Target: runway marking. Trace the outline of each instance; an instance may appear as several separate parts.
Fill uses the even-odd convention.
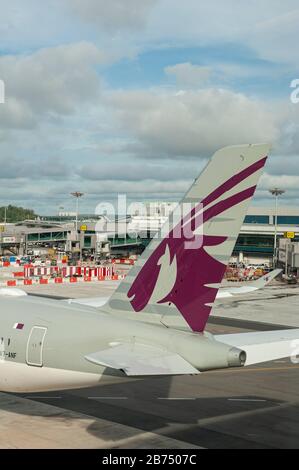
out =
[[[267,402],[267,400],[263,399],[250,399],[234,398],[228,398],[228,401],[245,402]]]
[[[178,423],[170,423],[162,427],[155,430],[156,434],[164,437],[169,435],[170,432],[172,435],[181,434],[185,431],[190,433],[192,430],[196,431],[200,428],[204,428],[211,425],[215,425],[232,421],[244,418],[252,418],[258,415],[266,414],[277,410],[286,409],[293,403],[291,402],[281,404],[264,408],[254,409],[238,412],[232,412],[221,415],[198,419],[194,424]]]
[[[125,400],[129,398],[127,397],[111,397],[104,396],[100,397],[88,397],[88,399],[100,400],[104,399],[117,400]]]
[[[196,400],[196,398],[192,397],[188,398],[190,397],[183,398],[185,397],[157,397],[158,400]]]

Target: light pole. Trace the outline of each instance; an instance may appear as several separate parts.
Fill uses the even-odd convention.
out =
[[[59,214],[58,215],[60,219],[60,223],[62,223],[62,212],[64,209],[64,207],[63,206],[59,206]]]
[[[278,206],[278,197],[285,193],[285,190],[284,190],[278,188],[274,188],[269,190],[269,191],[274,197],[275,195],[275,226],[274,245],[273,264],[274,267],[276,267],[277,261],[277,226]]]
[[[76,241],[79,241],[80,261],[82,259],[82,255],[81,242],[78,232],[78,225],[79,207],[79,199],[84,196],[84,192],[80,192],[76,191],[78,192],[72,192],[71,195],[76,198]]]
[[[76,231],[78,234],[78,224],[79,206],[79,199],[84,196],[84,193],[80,192],[72,192],[71,195],[76,198]]]
[[[7,206],[5,206],[4,209],[4,224],[2,228],[1,226],[1,242],[0,246],[1,250],[1,255],[2,253],[2,248],[3,232],[7,231],[6,230],[7,216]]]

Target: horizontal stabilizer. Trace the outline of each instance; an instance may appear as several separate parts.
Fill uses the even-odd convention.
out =
[[[274,279],[282,272],[282,269],[276,269],[266,274],[255,281],[252,281],[251,284],[253,286],[260,289],[267,285]]]
[[[279,275],[283,271],[280,269],[275,269],[255,281],[252,281],[248,283],[237,286],[231,287],[224,287],[220,288],[217,294],[217,299],[228,298],[237,295],[242,295],[251,293],[263,288]]]
[[[258,332],[234,334],[222,335],[215,335],[215,339],[221,342],[241,349],[245,351],[247,355],[245,366],[274,360],[299,355],[299,329],[290,329],[286,330],[280,330],[264,332]]]
[[[192,366],[184,359],[179,355],[159,348],[136,343],[130,344],[120,344],[114,347],[87,355],[85,358],[90,362],[103,366],[124,371],[127,376],[144,376],[167,375],[174,375],[199,374],[199,371]]]

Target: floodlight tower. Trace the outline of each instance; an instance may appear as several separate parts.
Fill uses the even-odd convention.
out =
[[[285,190],[284,190],[277,188],[274,188],[269,190],[269,191],[275,198],[275,216],[274,214],[275,220],[275,229],[274,242],[274,246],[273,263],[274,267],[276,267],[277,261],[277,226],[278,206],[278,198],[285,193]]]
[[[79,199],[84,196],[84,194],[83,192],[75,191],[77,192],[72,192],[71,194],[75,199],[76,197],[76,232],[78,235],[78,225],[79,207]]]

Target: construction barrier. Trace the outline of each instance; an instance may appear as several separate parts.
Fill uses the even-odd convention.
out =
[[[17,261],[0,261],[0,267],[6,267],[15,266],[19,266],[20,264],[20,260],[15,260]]]
[[[133,259],[114,259],[113,258],[112,263],[117,264],[122,264],[133,265],[135,264],[135,260]]]
[[[255,279],[257,279],[267,273],[262,269],[258,269],[250,267],[251,268],[237,268],[229,266],[228,266],[226,270],[224,278],[228,281],[233,281],[237,282],[248,281]]]
[[[86,282],[109,281],[119,281],[124,279],[126,275],[115,275],[111,276],[101,276],[94,278],[82,278],[78,277],[74,278],[58,278],[47,279],[43,278],[39,279],[10,280],[6,281],[0,283],[0,287],[11,287],[24,286],[39,285],[58,284],[73,283]]]
[[[87,277],[110,276],[114,275],[114,268],[106,266],[89,267],[73,266],[65,266],[61,267],[57,266],[42,266],[25,265],[24,268],[23,277],[28,278],[46,276],[53,276],[57,275],[59,277],[73,277],[80,276]],[[19,273],[14,277],[20,277]]]
[[[58,266],[49,266],[47,267],[41,266],[25,265],[24,268],[23,277],[28,278],[36,276],[48,276],[58,272],[59,270]]]

